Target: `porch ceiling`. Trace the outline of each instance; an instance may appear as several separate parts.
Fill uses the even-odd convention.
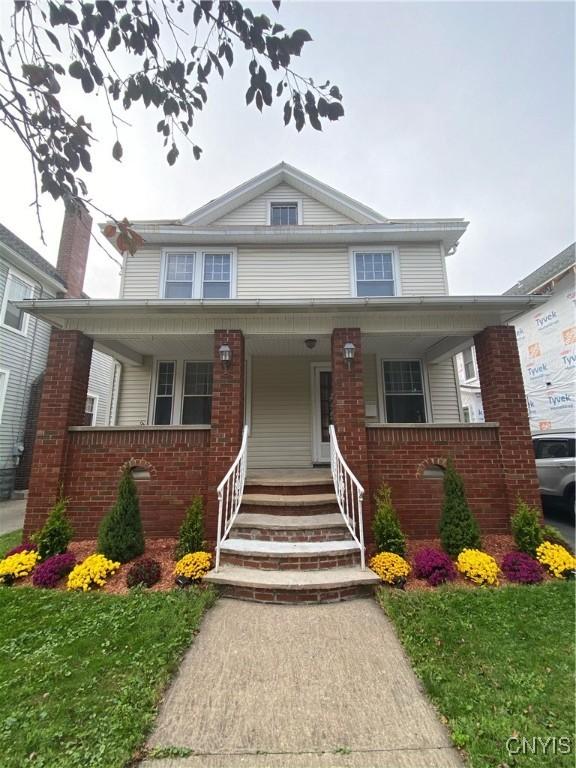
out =
[[[164,358],[212,359],[213,349],[213,337],[210,333],[201,335],[151,336],[115,336],[111,338],[98,338],[97,346],[100,350],[133,364],[139,364],[145,356]],[[246,355],[251,356],[273,357],[278,356],[302,357],[329,360],[331,355],[331,340],[328,334],[263,334],[246,336]],[[363,335],[363,353],[395,357],[433,358],[434,353],[444,342],[446,337],[436,334],[392,333],[369,333]],[[450,337],[450,348],[471,343],[471,337]],[[311,349],[305,342],[313,338],[316,343]]]

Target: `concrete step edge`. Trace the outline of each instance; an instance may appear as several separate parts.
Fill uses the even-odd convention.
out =
[[[282,571],[266,571],[236,566],[223,565],[218,572],[210,571],[203,580],[214,585],[232,585],[267,590],[290,590],[335,589],[342,587],[365,585],[377,585],[381,580],[369,569],[362,571],[359,567],[351,568],[338,568],[316,571],[286,570]]]

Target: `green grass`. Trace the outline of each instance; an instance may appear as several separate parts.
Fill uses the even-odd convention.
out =
[[[574,583],[558,582],[533,586],[511,586],[494,589],[441,588],[433,592],[407,592],[379,590],[379,602],[394,623],[419,677],[451,730],[454,743],[467,752],[472,768],[494,768],[501,766],[573,768],[574,758]],[[572,739],[572,755],[547,754],[508,755],[505,742],[512,736],[545,738],[567,736]]]
[[[159,696],[199,627],[204,612],[214,601],[214,592],[193,590],[164,593],[136,592],[126,597],[92,593],[87,594],[14,587],[0,589],[0,762],[3,768],[19,768],[30,765],[36,768],[121,768],[142,744],[154,720]]]
[[[4,557],[5,553],[17,545],[22,541],[22,530],[17,530],[4,534],[0,535],[0,560]]]

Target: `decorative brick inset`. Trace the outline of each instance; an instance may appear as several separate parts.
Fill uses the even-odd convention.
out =
[[[421,462],[416,471],[416,478],[419,479],[423,477],[425,471],[429,468],[437,466],[445,469],[448,465],[448,459],[444,457],[440,457],[436,458],[428,458]]]
[[[541,503],[524,387],[514,326],[492,326],[486,328],[474,338],[485,420],[498,422],[501,456],[509,514],[514,513],[518,497],[541,510]]]

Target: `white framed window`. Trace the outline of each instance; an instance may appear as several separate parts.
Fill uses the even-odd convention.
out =
[[[471,418],[471,410],[469,406],[463,406],[463,419],[464,423],[471,423],[472,419]]]
[[[463,351],[463,361],[465,377],[466,380],[470,380],[476,378],[476,369],[473,348],[471,347]]]
[[[420,360],[382,360],[384,413],[386,422],[391,423],[423,423],[427,421],[426,397],[422,365]]]
[[[98,406],[98,396],[88,392],[86,400],[85,409],[84,426],[93,426],[96,422]]]
[[[353,295],[360,297],[384,297],[400,295],[397,275],[397,254],[393,249],[373,250],[364,250],[352,249],[351,254],[351,265],[353,289]]]
[[[302,224],[302,200],[295,200],[293,201],[284,201],[270,202],[268,214],[268,223],[272,226],[294,226]]]
[[[3,413],[7,390],[8,385],[9,373],[8,369],[0,369],[0,424],[2,423],[2,419]]]
[[[204,268],[202,298],[208,299],[213,298],[230,298],[231,270],[231,253],[204,253]]]
[[[28,321],[28,315],[16,307],[14,303],[32,297],[34,292],[34,286],[26,280],[24,276],[10,269],[8,275],[3,298],[1,313],[1,321],[3,326],[17,333],[25,335],[27,331]]]
[[[174,405],[176,361],[158,361],[157,368],[154,407],[153,423],[157,425],[168,425],[172,423],[173,405]]]
[[[226,299],[235,297],[236,269],[236,249],[208,248],[197,248],[192,250],[186,249],[167,249],[163,252],[160,297],[170,299]]]
[[[181,298],[188,299],[193,297],[194,289],[195,254],[177,253],[166,253],[165,283],[164,294],[165,298]]]
[[[184,366],[182,393],[182,410],[181,423],[189,425],[210,425],[211,420],[213,374],[213,366],[211,362],[199,362],[185,361]]]
[[[179,360],[158,360],[155,365],[149,416],[151,423],[158,425],[186,425],[209,426],[211,422],[213,379],[213,362],[205,360],[195,361],[177,359]]]

